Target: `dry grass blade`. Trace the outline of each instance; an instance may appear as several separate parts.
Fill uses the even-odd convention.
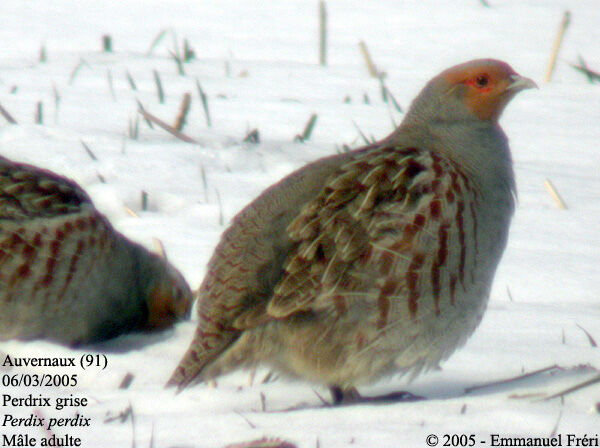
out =
[[[506,289],[507,293],[508,296],[510,301],[513,302],[514,302],[514,300],[508,285],[506,285]]]
[[[402,108],[388,88],[388,95],[390,98],[395,109],[400,113],[404,112]]]
[[[571,64],[570,63],[571,67],[585,74],[589,82],[592,83],[596,81],[600,81],[600,73],[589,69],[587,65],[583,59],[580,55],[578,55],[579,65]]]
[[[391,100],[392,104],[397,111],[397,112],[402,113],[403,111],[402,107],[400,105],[397,101],[394,96],[388,88],[386,87],[388,96]]]
[[[588,339],[591,346],[595,348],[597,347],[597,343],[596,342],[592,336],[585,328],[580,325],[576,323],[576,326],[582,330],[584,332]]]
[[[188,39],[184,39],[183,46],[183,61],[187,63],[194,59],[195,59],[196,55],[195,52],[189,43]]]
[[[298,448],[295,444],[283,440],[278,438],[270,438],[264,437],[264,438],[256,440],[245,442],[230,444],[223,448]]]
[[[174,128],[165,122],[153,115],[148,112],[144,109],[140,107],[139,111],[146,120],[153,123],[162,128],[177,138],[185,142],[189,143],[198,144],[198,142],[192,138],[178,131]]]
[[[544,182],[544,185],[550,195],[555,202],[559,209],[567,209],[567,205],[566,204],[551,181],[547,178]]]
[[[278,375],[272,371],[269,371],[265,376],[261,382],[261,384],[266,384],[270,382],[276,381],[278,379]]]
[[[234,410],[234,412],[245,420],[252,429],[255,429],[256,427],[257,426],[253,423],[245,416],[240,412],[236,410]]]
[[[190,109],[191,100],[191,96],[189,92],[186,92],[183,97],[180,106],[178,115],[177,115],[175,123],[173,127],[178,131],[182,131],[183,127],[185,126],[186,122],[187,115]]]
[[[126,206],[124,206],[125,211],[131,216],[137,218],[139,217],[139,215],[135,213],[132,209]]]
[[[402,108],[395,98],[390,90],[386,85],[383,77],[379,77],[380,84],[381,88],[382,99],[385,104],[391,102],[394,107],[399,113],[404,112]]]
[[[86,152],[90,157],[90,158],[95,161],[99,160],[97,158],[89,146],[82,140],[80,140],[80,142],[84,148]]]
[[[388,102],[387,107],[389,116],[392,128],[392,129],[396,129],[397,127],[397,123],[395,119],[389,103]]]
[[[165,97],[163,88],[160,76],[156,70],[153,70],[153,74],[157,90],[157,94],[159,99],[159,104],[164,104],[164,97]]]
[[[41,420],[46,422],[47,418],[42,412],[40,409],[36,408],[33,413]],[[52,438],[56,436],[55,435],[54,432],[50,429],[49,429],[47,425],[44,425],[44,430],[48,438]]]
[[[367,68],[371,77],[378,78],[384,75],[380,72],[379,72],[374,63],[372,59],[368,49],[364,41],[359,41],[359,48],[367,66]]]
[[[103,35],[102,38],[102,51],[105,53],[112,53],[113,49],[112,44],[112,37],[109,35]]]
[[[80,59],[79,63],[76,66],[73,70],[70,76],[68,83],[70,85],[73,83],[81,68],[85,66],[90,67],[90,66],[84,59]]]
[[[312,134],[315,125],[317,120],[317,114],[312,114],[302,133],[302,140],[304,141],[308,139],[309,139]]]
[[[126,77],[130,86],[133,91],[137,91],[137,86],[132,76],[129,72],[130,71],[126,71]]]
[[[262,392],[260,392],[261,406],[261,411],[264,412],[266,411],[266,397],[264,393]]]
[[[243,142],[250,143],[255,143],[255,144],[260,142],[260,135],[258,129],[255,128],[253,129],[247,133],[243,140]]]
[[[204,192],[205,203],[208,203],[208,196],[207,179],[205,169],[203,164],[200,165],[202,184],[203,184]]]
[[[42,44],[41,48],[40,46],[39,57],[38,59],[40,63],[44,63],[47,62],[47,53],[45,45]]]
[[[143,211],[147,211],[148,207],[148,194],[146,191],[142,190],[141,193],[141,210]]]
[[[206,121],[208,127],[211,127],[211,119],[209,111],[208,104],[207,96],[206,94],[202,88],[198,79],[196,77],[196,84],[199,95],[202,103]]]
[[[596,81],[600,81],[600,73],[598,72],[593,71],[585,67],[579,66],[572,64],[570,64],[573,68],[583,73],[587,76],[589,82],[592,83]]]
[[[124,377],[119,385],[118,389],[128,389],[131,384],[132,384],[134,377],[134,375],[132,373],[128,372],[127,373]]]
[[[371,140],[368,138],[366,136],[355,122],[353,121],[352,123],[358,132],[360,136],[363,140],[366,145],[368,145],[374,143],[374,140]]]
[[[514,393],[509,395],[508,398],[511,399],[528,399],[533,398],[544,397],[546,394],[543,392],[532,392],[528,393]]]
[[[163,28],[157,35],[152,42],[149,49],[146,54],[149,56],[150,55],[151,55],[156,47],[162,40],[166,34],[167,30]]]
[[[325,407],[331,407],[332,405],[331,403],[327,401],[324,397],[315,390],[313,388],[313,392],[319,399]]]
[[[312,114],[305,126],[305,127],[302,133],[298,135],[294,138],[294,141],[298,141],[303,142],[309,139],[311,135],[315,125],[318,117],[317,114]]]
[[[52,85],[55,109],[54,118],[54,122],[57,123],[59,110],[60,102],[61,98],[55,84]]]
[[[117,101],[116,93],[114,87],[113,79],[111,70],[109,69],[107,69],[107,78],[110,92],[112,97],[114,101]]]
[[[128,135],[130,139],[137,140],[139,136],[139,115],[136,115],[135,120],[129,119],[128,128]]]
[[[215,191],[219,208],[219,225],[222,226],[224,225],[224,214],[221,199],[219,191],[216,187],[215,190]]]
[[[556,436],[561,418],[562,418],[563,408],[561,408],[556,422],[549,436],[549,438],[552,438]]]
[[[545,77],[545,82],[550,82],[556,63],[557,56],[559,52],[564,36],[564,34],[570,22],[570,11],[565,11],[554,42]]]
[[[154,129],[154,127],[151,121],[146,118],[143,112],[145,112],[145,110],[143,106],[140,101],[136,99],[136,101],[138,105],[138,108],[141,112],[142,110],[142,115],[145,121],[149,127],[150,129]]]
[[[562,397],[572,393],[591,386],[600,383],[600,375],[598,375],[588,380],[587,380],[574,386],[568,388],[549,396],[540,401],[547,401],[555,398]]]
[[[185,74],[183,63],[183,61],[180,56],[178,52],[175,52],[171,50],[169,50],[169,54],[176,64],[177,65],[178,73],[180,76],[184,76]]]
[[[132,448],[136,448],[136,442],[135,423],[135,415],[130,401],[129,406],[131,418],[132,432]]]
[[[488,7],[489,9],[490,5],[486,0],[480,0],[480,3],[483,5],[481,6]]]
[[[152,425],[150,441],[149,442],[149,448],[154,448],[154,422]]]
[[[169,50],[169,54],[170,54],[172,59],[176,62],[178,70],[178,75],[184,76],[185,74],[183,65],[184,61],[182,56],[179,50],[179,46],[178,42],[177,37],[174,31],[171,32],[173,43],[174,50]]]
[[[117,414],[115,415],[110,415],[113,414],[109,412],[107,416],[103,421],[103,423],[111,423],[115,421],[122,423],[126,422],[128,418],[132,415],[132,411],[131,404],[129,406]]]
[[[322,67],[326,65],[327,41],[327,13],[325,1],[321,0],[319,3],[319,63]]]
[[[36,105],[35,123],[39,125],[43,125],[43,103],[39,100]]]
[[[537,375],[550,372],[562,369],[557,365],[555,364],[550,366],[536,370],[531,372],[506,379],[483,384],[469,387],[465,389],[465,394],[468,394],[474,391],[486,388],[507,384],[518,381]]]
[[[7,110],[1,105],[0,106],[0,114],[5,118],[8,123],[13,124],[17,124],[17,122]]]

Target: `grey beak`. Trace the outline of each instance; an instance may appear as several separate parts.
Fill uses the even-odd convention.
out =
[[[538,88],[537,84],[532,80],[528,78],[515,74],[510,76],[511,82],[508,86],[506,90],[513,90],[520,91],[526,89],[534,88]]]

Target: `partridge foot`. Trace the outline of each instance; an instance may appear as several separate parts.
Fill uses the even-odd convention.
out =
[[[333,400],[332,405],[336,406],[343,405],[348,405],[366,403],[383,404],[388,403],[421,401],[426,399],[425,397],[419,396],[406,391],[398,391],[382,395],[372,396],[363,396],[354,388],[344,390],[337,386],[330,387],[330,392]]]

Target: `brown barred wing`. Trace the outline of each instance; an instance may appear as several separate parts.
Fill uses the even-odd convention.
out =
[[[83,203],[91,203],[89,197],[76,183],[49,171],[25,164],[15,163],[7,159],[0,157],[0,220],[5,219],[15,220],[41,217],[45,218],[77,212]]]
[[[454,293],[460,283],[465,281],[465,264],[469,250],[465,236],[466,214],[474,205],[465,201],[466,179],[454,165],[440,155],[415,148],[400,148],[383,146],[360,151],[332,177],[318,197],[306,204],[299,215],[288,227],[289,236],[296,244],[294,253],[287,258],[283,278],[277,285],[267,313],[276,318],[284,318],[298,312],[316,310],[343,313],[348,307],[350,301],[363,300],[374,303],[379,312],[377,327],[384,328],[395,315],[415,319],[421,310],[425,314],[440,312],[440,299],[447,296],[452,302]]]

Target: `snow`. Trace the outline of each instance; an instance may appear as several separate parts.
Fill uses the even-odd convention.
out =
[[[259,369],[252,383],[246,371],[219,380],[217,386],[199,385],[177,395],[162,388],[192,338],[196,318],[160,335],[129,335],[93,348],[74,350],[44,342],[5,342],[0,350],[13,356],[80,356],[86,353],[106,353],[107,369],[0,368],[0,373],[76,373],[77,387],[1,389],[12,396],[88,397],[90,403],[78,412],[92,420],[89,428],[55,428],[56,435],[79,436],[86,447],[119,446],[168,447],[220,447],[265,436],[282,438],[303,447],[423,447],[427,434],[472,434],[489,445],[490,435],[550,437],[550,433],[598,436],[600,414],[591,410],[600,400],[598,384],[568,395],[563,399],[540,399],[596,376],[600,363],[598,347],[593,347],[581,327],[600,343],[600,150],[600,89],[570,67],[580,54],[592,68],[600,69],[600,11],[596,0],[489,1],[490,9],[475,1],[366,2],[355,0],[327,1],[329,24],[328,67],[317,66],[317,1],[268,0],[177,1],[3,0],[0,4],[0,104],[13,115],[19,125],[0,124],[0,154],[62,173],[80,183],[120,232],[152,249],[154,237],[163,242],[169,257],[195,289],[201,282],[207,262],[227,222],[264,188],[309,161],[362,143],[357,127],[367,136],[384,137],[403,115],[382,101],[380,83],[369,76],[357,42],[364,40],[378,68],[388,74],[384,82],[404,109],[428,79],[447,67],[478,56],[507,60],[519,73],[536,79],[541,89],[520,94],[507,109],[501,121],[511,141],[520,198],[507,249],[497,273],[487,313],[474,336],[437,371],[424,374],[411,383],[397,376],[360,390],[367,395],[406,388],[429,399],[423,402],[324,408],[316,393],[328,398],[326,389],[280,378],[261,384],[267,372]],[[192,105],[184,132],[201,143],[187,144],[139,119],[139,139],[128,138],[129,121],[135,122],[139,100],[149,112],[172,124],[184,92],[192,93]],[[551,84],[542,82],[562,12],[569,9],[571,17]],[[175,38],[181,48],[185,37],[197,54],[186,66],[182,77],[169,54]],[[563,367],[522,380],[465,393],[466,388],[555,365]],[[318,117],[312,136],[305,144],[292,141],[314,112]],[[549,178],[566,201],[568,210],[558,209],[542,184]],[[208,128],[196,88],[196,78],[207,95],[212,127]],[[75,409],[57,410],[36,407],[44,417],[74,417]],[[165,104],[159,103],[152,70],[159,72],[166,95]],[[1,432],[46,436],[40,428],[2,428]],[[2,413],[28,417],[35,409],[3,406]],[[243,143],[244,136],[254,127],[260,131],[261,144]],[[114,53],[101,53],[101,37],[112,36]],[[105,421],[132,406],[134,419]],[[135,376],[129,389],[117,388],[128,371]],[[43,102],[43,124],[35,125],[36,103]],[[149,210],[141,211],[141,190],[148,192]],[[151,43],[162,30],[168,31],[150,53]],[[278,412],[303,403],[309,407],[298,411]],[[130,89],[126,72],[136,81],[137,91]],[[98,160],[92,160],[80,142],[89,146]],[[42,45],[48,61],[38,62]]]

